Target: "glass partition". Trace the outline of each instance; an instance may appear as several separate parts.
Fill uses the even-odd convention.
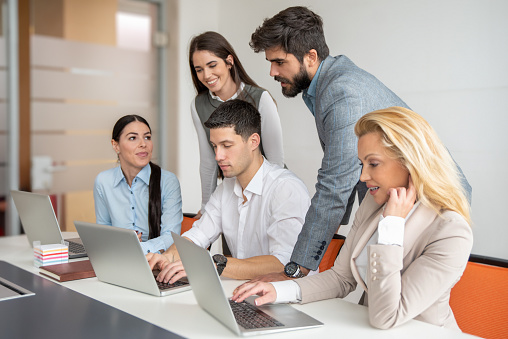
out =
[[[157,57],[156,48],[152,47],[152,39],[156,8],[153,4],[141,2],[108,0],[101,2],[101,8],[87,8],[88,12],[96,10],[102,14],[98,21],[82,20],[83,7],[93,2],[78,2],[77,8],[66,8],[65,14],[57,10],[44,11],[37,6],[38,0],[32,0],[32,24],[34,33],[31,37],[31,177],[32,191],[55,195],[57,213],[63,230],[74,230],[73,220],[95,221],[92,190],[95,176],[100,172],[116,165],[116,156],[111,147],[111,131],[117,119],[125,114],[137,114],[146,118],[151,125],[155,144],[159,135],[157,116]],[[154,148],[154,161],[157,162],[158,150]],[[77,18],[72,17],[75,9]]]
[[[6,5],[4,0],[0,0],[0,53],[0,236],[5,234],[7,204],[6,199],[8,191],[8,134],[7,125],[8,127],[7,112],[7,74],[6,39],[5,35],[6,29]]]

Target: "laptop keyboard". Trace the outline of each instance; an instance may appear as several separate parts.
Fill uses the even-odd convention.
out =
[[[168,283],[160,282],[156,280],[159,290],[165,290],[176,287],[188,285],[189,283],[185,281],[181,281],[179,280],[172,284]]]
[[[275,319],[264,312],[260,310],[255,306],[245,301],[237,303],[229,299],[230,305],[236,320],[239,325],[246,329],[252,329],[267,328],[285,326]]]
[[[69,247],[68,251],[72,253],[85,253],[85,249],[83,245],[79,243],[71,242],[69,242]]]

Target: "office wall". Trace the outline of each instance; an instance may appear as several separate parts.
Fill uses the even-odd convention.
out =
[[[508,2],[501,0],[450,0],[446,1],[366,0],[275,1],[261,0],[254,2],[227,0],[217,0],[215,9],[208,1],[180,2],[180,43],[181,51],[179,87],[181,92],[179,108],[179,177],[181,181],[185,211],[198,210],[200,197],[198,166],[198,151],[189,111],[189,104],[194,94],[188,70],[186,47],[191,35],[206,30],[217,30],[231,42],[250,75],[262,86],[269,90],[277,102],[283,127],[285,156],[287,166],[302,178],[312,194],[322,155],[312,117],[300,97],[288,100],[281,95],[279,85],[269,77],[269,65],[264,59],[264,54],[254,54],[248,46],[249,37],[262,20],[289,6],[306,5],[323,17],[327,41],[332,55],[345,54],[358,65],[376,76],[405,100],[408,105],[431,123],[465,173],[473,189],[474,253],[499,257],[508,258],[508,249],[503,242],[508,236],[504,199],[497,194],[508,165],[508,135],[505,131],[508,126],[508,46],[506,38],[508,31]]]
[[[170,49],[168,55],[168,71],[169,83],[168,104],[171,117],[168,131],[178,134],[177,154],[175,163],[171,164],[170,170],[174,171],[178,176],[182,190],[183,212],[194,213],[199,211],[201,203],[201,193],[199,171],[199,154],[197,137],[190,114],[190,104],[195,95],[188,64],[188,45],[193,36],[207,30],[218,31],[220,1],[214,0],[196,0],[192,1],[178,0],[169,0],[167,4],[170,41]],[[177,129],[173,128],[176,123]]]

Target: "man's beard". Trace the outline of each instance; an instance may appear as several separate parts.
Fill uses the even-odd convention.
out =
[[[299,72],[294,76],[292,82],[287,79],[282,77],[276,76],[274,78],[276,81],[283,82],[290,86],[282,87],[282,93],[285,97],[290,98],[294,97],[310,86],[311,80],[304,66],[302,64]]]

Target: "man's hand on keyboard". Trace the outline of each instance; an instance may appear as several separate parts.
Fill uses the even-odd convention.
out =
[[[151,270],[157,269],[160,270],[164,269],[170,262],[166,256],[156,253],[148,253],[146,256],[147,259]]]
[[[178,280],[182,278],[187,276],[182,263],[180,260],[167,264],[161,271],[158,275],[156,279],[156,280],[161,282],[173,284],[174,283]]]

